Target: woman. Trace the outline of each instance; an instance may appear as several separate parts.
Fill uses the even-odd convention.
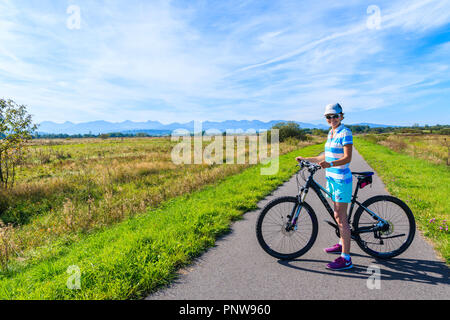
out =
[[[350,229],[347,218],[347,213],[348,205],[351,201],[352,193],[352,175],[349,167],[352,157],[352,153],[353,141],[352,132],[340,122],[344,119],[342,107],[337,103],[326,106],[325,115],[328,123],[331,127],[325,147],[325,154],[315,157],[309,158],[297,157],[296,161],[305,160],[316,163],[326,170],[327,190],[331,193],[334,204],[334,215],[339,227],[341,238],[340,243],[324,250],[328,253],[341,253],[340,257],[333,262],[327,265],[327,269],[338,270],[349,269],[353,267],[350,255],[350,248],[351,236]]]

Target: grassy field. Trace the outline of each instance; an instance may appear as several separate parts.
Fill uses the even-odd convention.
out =
[[[119,138],[113,139],[33,140],[30,151],[18,171],[17,182],[12,188],[0,191],[0,240],[0,264],[4,269],[12,256],[25,264],[31,262],[37,254],[35,249],[50,246],[56,241],[68,244],[73,241],[77,241],[80,235],[104,228],[144,212],[149,208],[155,208],[167,200],[199,189],[208,184],[216,183],[228,176],[241,172],[250,166],[248,161],[244,164],[212,165],[205,164],[193,165],[175,165],[171,158],[171,152],[176,143],[167,138]],[[301,146],[311,144],[315,140],[308,142],[284,143],[280,144],[280,154],[284,154]],[[243,152],[248,156],[248,144]]]
[[[158,206],[145,209],[143,214],[135,214],[104,228],[89,232],[78,232],[76,241],[62,237],[46,246],[42,246],[35,253],[34,257],[26,262],[15,260],[6,271],[0,274],[0,298],[5,299],[121,299],[140,298],[149,292],[173,279],[178,268],[188,263],[195,257],[214,244],[216,237],[229,230],[230,222],[249,210],[255,209],[257,203],[279,185],[291,177],[294,172],[294,157],[299,154],[296,150],[280,156],[280,169],[276,175],[266,176],[260,174],[261,164],[246,168],[237,174],[230,174],[213,184],[206,184],[196,191],[186,192],[163,202]],[[81,273],[81,290],[68,290],[67,283],[70,276],[67,272],[70,266],[75,266]],[[324,149],[323,144],[310,146],[302,150],[302,155],[316,155]],[[37,217],[31,221],[45,221],[45,218]],[[182,175],[186,175],[187,171],[182,171]],[[68,205],[62,202],[63,208]],[[299,148],[295,145],[293,151]]]
[[[390,193],[402,199],[409,205],[413,212],[419,228],[425,236],[433,242],[435,248],[445,260],[450,265],[450,236],[448,228],[450,201],[450,170],[447,165],[435,160],[416,154],[416,156],[405,153],[403,148],[398,153],[385,145],[380,144],[372,136],[355,138],[355,146],[364,158],[382,179]],[[438,147],[427,145],[426,150],[438,149]],[[390,138],[384,138],[380,141],[390,141]]]
[[[397,152],[410,155],[414,157],[420,158],[436,164],[449,164],[449,156],[450,136],[431,134],[370,134],[365,136],[366,139],[370,141],[387,147]]]

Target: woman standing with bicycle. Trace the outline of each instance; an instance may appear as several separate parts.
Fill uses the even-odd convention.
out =
[[[331,127],[325,147],[325,154],[315,157],[310,158],[296,157],[297,161],[304,160],[317,163],[326,170],[327,190],[331,193],[334,206],[334,215],[339,227],[341,238],[339,243],[329,248],[323,249],[328,253],[340,253],[341,255],[333,262],[328,264],[327,268],[334,270],[340,270],[349,269],[353,267],[350,254],[351,233],[347,218],[347,213],[348,205],[351,201],[352,193],[352,174],[349,167],[352,157],[353,138],[351,131],[341,123],[343,119],[343,110],[339,103],[326,105],[325,116],[328,123]]]
[[[326,253],[339,253],[340,257],[326,266],[330,269],[335,270],[349,269],[353,267],[350,255],[350,245],[351,237],[355,240],[360,249],[373,257],[386,259],[400,255],[411,245],[415,234],[415,220],[412,212],[405,202],[395,197],[388,195],[376,195],[360,203],[357,199],[358,190],[372,183],[373,172],[350,172],[349,165],[352,159],[353,138],[351,131],[342,124],[343,116],[342,107],[338,104],[326,106],[325,116],[331,128],[325,147],[325,154],[317,157],[307,158],[297,157],[299,170],[296,175],[298,192],[297,196],[287,196],[277,197],[264,206],[256,222],[256,234],[259,244],[270,255],[281,260],[289,260],[302,256],[313,246],[318,234],[318,221],[314,210],[305,200],[309,190],[314,191],[327,211],[336,223],[329,222],[335,229],[336,234],[340,237],[340,243],[326,249]],[[313,177],[316,172],[322,168],[326,169],[327,190],[315,181]],[[352,178],[353,174],[357,179],[356,189],[352,195]],[[323,193],[332,199],[334,208],[329,205]],[[298,179],[300,174],[306,184],[302,186]],[[357,208],[352,221],[352,213],[355,203]],[[347,218],[347,209],[350,202],[352,206]],[[308,178],[304,175],[309,173]]]

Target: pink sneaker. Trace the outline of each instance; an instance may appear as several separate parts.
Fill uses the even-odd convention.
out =
[[[325,248],[324,251],[327,253],[337,253],[341,254],[342,252],[342,245],[338,244],[335,244],[335,245],[329,248]]]
[[[347,260],[342,257],[338,257],[334,262],[327,264],[327,268],[333,270],[343,270],[352,268],[353,266],[351,259],[347,261]]]

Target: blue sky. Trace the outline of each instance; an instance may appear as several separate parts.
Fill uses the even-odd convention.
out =
[[[322,114],[326,104],[339,101],[345,110],[347,123],[366,122],[399,125],[450,124],[450,1],[417,0],[405,1],[244,1],[236,1],[82,0],[61,1],[39,0],[0,0],[0,97],[13,99],[18,103],[27,105],[35,121],[78,122],[105,120],[114,122],[155,120],[165,123],[198,120],[292,120],[325,124]],[[68,28],[68,20],[74,18],[73,11],[67,11],[71,5],[80,8],[80,28]]]

